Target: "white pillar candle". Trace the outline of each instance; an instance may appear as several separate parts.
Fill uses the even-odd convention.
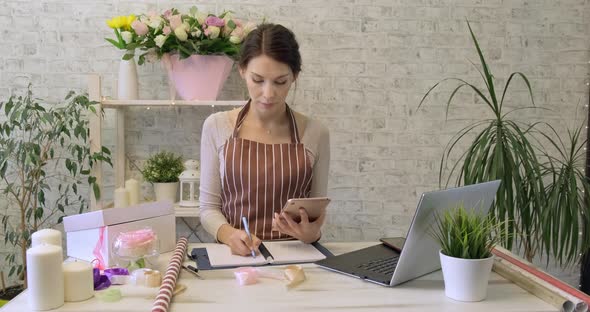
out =
[[[33,233],[31,238],[32,242],[31,246],[34,247],[43,244],[49,244],[57,246],[62,248],[62,235],[60,231],[52,229],[43,229]]]
[[[116,188],[114,192],[114,208],[123,208],[128,206],[129,204],[129,196],[128,191],[124,188]]]
[[[42,244],[31,248],[26,251],[27,277],[28,289],[27,287],[29,305],[32,310],[40,311],[54,309],[63,305],[64,301],[64,276],[62,270],[62,266],[63,256],[61,247],[48,244]]]
[[[92,297],[94,293],[94,289],[92,265],[88,262],[80,261],[63,262],[64,288],[64,297],[66,302],[84,301]]]
[[[134,179],[130,179],[125,181],[125,188],[129,193],[129,205],[131,206],[139,204],[140,198],[140,193],[139,182]]]

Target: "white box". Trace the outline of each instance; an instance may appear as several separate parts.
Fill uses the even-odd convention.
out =
[[[115,265],[112,255],[112,244],[119,233],[141,229],[150,226],[158,236],[160,253],[172,251],[176,245],[176,236],[174,208],[171,202],[154,202],[123,208],[115,208],[96,211],[65,217],[63,221],[66,234],[67,256],[89,261],[102,257],[106,267]]]

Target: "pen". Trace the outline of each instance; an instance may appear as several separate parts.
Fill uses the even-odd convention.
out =
[[[182,265],[182,268],[194,275],[198,278],[200,279],[204,279],[197,273],[198,271],[198,269],[190,265]]]
[[[246,232],[251,242],[252,243],[253,243],[252,236],[249,230],[248,222],[246,217],[242,217],[242,221]],[[256,256],[256,255],[254,250],[251,250],[251,254],[254,259]]]

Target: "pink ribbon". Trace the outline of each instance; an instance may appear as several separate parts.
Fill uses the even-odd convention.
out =
[[[102,255],[102,250],[104,242],[104,238],[105,226],[99,228],[99,237],[97,242],[93,251],[93,255],[95,256],[98,263],[98,264],[95,266],[101,270],[103,270],[106,268],[104,259]]]

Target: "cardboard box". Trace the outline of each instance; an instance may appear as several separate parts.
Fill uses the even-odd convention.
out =
[[[158,236],[160,253],[173,251],[176,245],[176,236],[174,207],[171,202],[152,202],[124,208],[115,208],[96,211],[65,217],[63,221],[66,234],[67,256],[89,261],[102,257],[103,264],[108,267],[115,265],[112,254],[112,244],[119,233],[141,229],[150,226]]]

